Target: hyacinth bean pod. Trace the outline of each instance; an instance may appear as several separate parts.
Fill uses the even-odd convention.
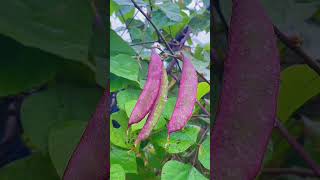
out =
[[[156,52],[155,49],[152,49],[151,56],[151,58],[148,69],[147,81],[146,82],[143,90],[139,97],[139,98],[130,116],[128,126],[129,128],[132,124],[140,122],[150,111],[157,97],[160,87],[162,71],[163,64],[160,57]]]
[[[136,141],[135,142],[135,146],[136,146],[142,141],[148,138],[149,137],[152,130],[157,124],[159,121],[167,101],[168,87],[168,79],[166,70],[164,66],[163,66],[160,89],[156,100],[149,115],[145,125],[144,126],[140,132]]]
[[[97,106],[96,110],[88,124],[81,138],[79,143],[75,149],[70,159],[66,168],[63,176],[63,180],[74,180],[103,179],[107,179],[109,174],[108,165],[109,158],[108,147],[108,140],[107,142],[109,128],[107,128],[109,113],[108,108],[109,94],[108,90],[106,90],[99,103]],[[109,89],[109,82],[107,82],[107,89]]]
[[[172,115],[168,125],[168,133],[169,135],[174,132],[178,131],[185,127],[185,126],[190,118],[191,118],[196,100],[197,92],[197,88],[198,80],[196,71],[194,67],[189,58],[185,56],[182,54],[183,67],[182,71],[180,84],[177,101]]]
[[[213,126],[212,134],[213,180],[235,180],[233,179],[250,180],[255,179],[261,168],[263,159],[276,117],[277,97],[279,89],[280,67],[280,63],[276,40],[272,24],[266,14],[259,0],[233,0],[233,7],[229,35],[229,47],[228,56],[225,62],[222,92],[215,124]]]

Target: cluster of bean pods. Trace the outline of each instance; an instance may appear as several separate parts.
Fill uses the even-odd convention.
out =
[[[140,132],[135,142],[135,147],[142,141],[148,138],[152,130],[157,124],[160,119],[161,115],[163,111],[167,100],[168,88],[168,83],[167,72],[164,66],[160,56],[157,54],[155,49],[152,49],[150,62],[148,70],[147,80],[143,90],[129,118],[128,129],[131,125],[139,122],[148,114],[147,120],[144,126]],[[182,54],[183,67],[182,71],[179,91],[177,101],[171,118],[168,125],[168,134],[178,131],[184,128],[191,116],[193,111],[196,100],[197,90],[197,85],[198,81],[196,71],[190,60]]]

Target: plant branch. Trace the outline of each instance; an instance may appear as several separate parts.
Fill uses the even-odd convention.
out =
[[[157,42],[159,41],[151,41],[147,42],[143,42],[132,44],[130,44],[130,46],[134,46],[148,44],[152,44]]]
[[[283,33],[274,25],[274,31],[278,38],[280,40],[288,47],[298,55],[303,58],[306,64],[316,72],[320,75],[320,65],[317,61],[312,58],[305,52],[303,50],[300,46],[295,46],[289,38]]]
[[[208,126],[204,131],[201,136],[198,144],[200,144],[198,145],[202,144],[202,141],[203,143],[205,136],[206,138],[206,135],[210,128],[210,126]],[[198,154],[199,148],[199,146],[195,151],[193,159],[193,166],[195,166]]]
[[[310,167],[319,178],[320,176],[320,168],[316,163],[307,153],[301,145],[296,141],[294,137],[292,137],[288,131],[277,118],[276,121],[275,126],[279,132],[288,142],[300,155],[304,160]]]
[[[132,39],[131,35],[129,31],[128,24],[127,26],[126,19],[125,19],[123,14],[120,8],[119,12],[122,19],[123,20],[127,30],[128,30],[128,33],[130,37],[130,39]],[[125,29],[121,35],[121,38],[125,32]]]
[[[203,111],[204,111],[206,115],[210,118],[210,114],[206,109],[203,105],[202,107],[202,105],[198,100],[197,98],[196,102],[202,110]]]
[[[320,75],[320,66],[319,62],[318,62],[311,57],[299,46],[294,45],[290,39],[283,33],[276,27],[278,26],[273,25],[274,31],[278,39],[282,42],[293,51],[302,58],[303,58],[305,63],[317,73]],[[221,9],[219,0],[216,0],[214,4],[218,14],[225,28],[226,32],[228,32],[228,25],[222,12]]]
[[[278,175],[285,175],[289,174],[304,177],[319,177],[313,171],[308,169],[292,168],[266,168],[262,170],[262,174]]]
[[[159,30],[151,20],[145,13],[137,4],[134,0],[131,0],[131,1],[138,10],[150,23],[153,27],[157,33],[162,42],[164,43],[166,47],[170,52],[173,56],[174,54],[174,53],[169,45]]]
[[[169,50],[172,55],[174,55],[174,53],[172,49],[159,30],[156,26],[152,21],[145,13],[137,4],[134,0],[131,0],[131,1],[134,5],[150,23],[153,27],[157,33],[157,34],[162,42],[164,43],[166,48]],[[174,58],[175,61],[170,62],[169,66],[168,67],[168,71],[170,72],[175,63],[178,63],[178,60]],[[209,81],[204,78],[204,76],[197,71],[197,74],[204,80],[209,83],[210,83]]]

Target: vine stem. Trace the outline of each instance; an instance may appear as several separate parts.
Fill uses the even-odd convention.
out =
[[[306,169],[290,168],[266,168],[262,170],[263,175],[264,174],[279,175],[283,175],[290,174],[303,177],[318,177],[312,170]]]
[[[288,131],[278,119],[276,119],[275,126],[279,132],[287,141],[299,154],[310,167],[317,176],[320,177],[320,168],[316,163],[307,153],[301,145],[297,142],[293,136],[292,137]]]
[[[152,44],[157,42],[159,41],[150,41],[146,42],[141,42],[133,44],[130,44],[130,46],[135,46],[139,45]]]
[[[318,62],[312,58],[306,53],[303,50],[300,46],[295,46],[290,39],[275,26],[274,27],[274,31],[278,38],[279,39],[288,47],[297,54],[304,59],[305,63],[317,73],[320,75],[320,66]]]
[[[317,73],[320,75],[320,64],[310,56],[299,46],[294,45],[294,43],[282,32],[274,25],[273,24],[274,31],[278,39],[293,51],[298,55],[303,58],[304,62],[312,69]],[[222,21],[223,25],[224,26],[226,31],[228,32],[228,25],[224,16],[223,15],[222,10],[221,12],[220,0],[216,0],[214,6],[215,4],[216,11],[217,11],[219,16]]]
[[[210,117],[210,113],[208,112],[204,106],[202,106],[202,105],[198,100],[197,98],[196,101],[196,102],[202,110],[203,111],[207,114],[208,117]]]
[[[160,39],[165,45],[168,50],[169,50],[172,55],[174,55],[174,53],[172,49],[159,30],[156,26],[152,21],[145,13],[137,4],[134,0],[131,0],[131,1],[135,7],[136,7],[138,11],[142,13],[142,14],[150,23],[157,33]],[[168,67],[168,71],[170,72],[175,63],[178,63],[178,61],[176,58],[175,61],[170,62],[169,66]],[[210,83],[202,74],[197,71],[197,74],[205,81],[210,84]]]

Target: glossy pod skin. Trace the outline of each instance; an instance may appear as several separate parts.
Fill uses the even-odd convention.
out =
[[[140,132],[136,141],[135,142],[135,146],[136,146],[142,141],[148,138],[149,137],[152,130],[157,124],[159,121],[167,101],[168,87],[168,79],[166,70],[163,65],[160,89],[156,100],[149,115],[145,125],[144,126]]]
[[[216,120],[212,129],[212,137],[213,175],[213,180],[254,180],[260,170],[264,155],[276,119],[277,98],[279,89],[280,67],[280,63],[276,40],[272,24],[265,13],[259,0],[233,0],[233,8],[229,36],[229,51],[224,67],[224,77],[221,97]]]
[[[163,64],[160,57],[156,52],[155,49],[152,49],[151,56],[151,60],[149,64],[147,79],[146,83],[142,92],[130,116],[130,117],[128,125],[129,128],[132,124],[140,122],[150,111],[157,97],[160,87],[162,71],[162,68]]]
[[[63,176],[63,180],[85,180],[92,179],[107,180],[109,175],[109,171],[108,164],[109,160],[108,145],[108,132],[109,128],[106,126],[110,123],[106,121],[108,120],[109,114],[108,107],[107,107],[109,99],[109,92],[105,91],[104,95],[102,96],[100,101],[93,116],[89,121],[87,126],[81,138],[79,143],[73,153],[69,161]],[[107,87],[109,90],[109,81]]]
[[[180,84],[177,101],[172,115],[170,121],[168,125],[168,133],[169,135],[174,132],[178,131],[184,128],[190,118],[191,118],[196,100],[198,79],[196,71],[193,65],[189,59],[185,56],[182,54],[183,63],[183,67],[182,71]]]

